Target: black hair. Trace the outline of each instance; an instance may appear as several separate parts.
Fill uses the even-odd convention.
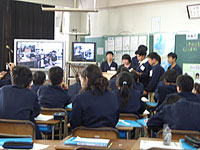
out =
[[[198,74],[197,72],[195,76],[199,76],[199,72]]]
[[[13,66],[12,72],[12,76],[11,74],[12,80],[12,85],[15,85],[20,88],[27,88],[30,83],[31,83],[32,79],[32,73],[30,69],[28,67],[24,66],[15,66],[14,68]]]
[[[122,57],[122,60],[125,59],[129,61],[129,63],[131,63],[131,59],[130,55],[126,54],[125,53]]]
[[[115,77],[120,73],[124,71],[127,72],[129,72],[129,69],[128,68],[123,66],[124,65],[120,65],[117,70],[117,73],[110,78],[111,79]]]
[[[43,85],[44,81],[46,80],[46,76],[44,72],[40,71],[36,71],[33,75],[33,84],[38,85]]]
[[[134,53],[136,54],[144,56],[146,56],[148,48],[144,45],[140,45],[138,48],[138,50]]]
[[[133,84],[133,80],[131,75],[129,74],[131,73],[125,72],[121,72],[118,76],[116,82],[119,87],[120,85],[120,96],[123,100],[121,104],[120,105],[121,108],[124,108],[130,99],[131,94],[130,93],[130,88],[131,88]]]
[[[196,83],[194,84],[194,88],[197,92],[197,94],[200,94],[200,84]]]
[[[79,77],[80,73],[78,71],[75,76],[77,84],[78,83],[80,83],[80,81]]]
[[[177,80],[178,75],[177,71],[173,69],[169,69],[163,74],[165,75],[163,75],[165,80],[167,81],[165,82],[172,83],[176,83],[176,78]]]
[[[180,88],[181,92],[192,92],[194,84],[194,81],[192,77],[186,74],[185,75],[181,75],[177,78],[176,83],[176,85]]]
[[[156,59],[159,63],[160,65],[161,63],[161,57],[155,52],[150,53],[147,57],[148,57],[152,59]]]
[[[88,77],[88,83],[86,88],[81,90],[83,91],[81,92],[83,92],[87,90],[91,90],[93,95],[102,95],[107,91],[109,91],[109,83],[108,79],[103,76],[102,73],[101,69],[96,65],[90,64],[92,65],[88,65],[81,73],[81,76],[84,78]]]
[[[171,57],[174,59],[174,57],[177,61],[177,54],[172,52],[171,52],[166,56]]]
[[[170,96],[166,98],[165,105],[165,106],[171,104],[175,103],[182,98],[181,97],[181,96],[177,94],[173,94],[175,95],[170,95]]]
[[[63,69],[57,66],[55,67],[51,67],[49,70],[48,74],[49,80],[50,80],[52,85],[58,85],[62,83],[63,77]]]
[[[109,52],[106,52],[106,57],[108,54],[112,54],[110,55],[114,56],[114,53],[111,51],[107,51]]]
[[[139,79],[139,75],[134,71],[130,72],[130,73],[135,82],[138,82]]]

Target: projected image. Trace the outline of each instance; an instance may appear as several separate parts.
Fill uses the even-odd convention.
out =
[[[63,65],[63,43],[61,42],[40,42],[18,41],[17,44],[17,52],[16,50],[17,62],[16,60],[17,65],[24,65],[29,67],[30,68],[41,68],[48,69],[52,67],[53,66],[57,66],[62,67]]]

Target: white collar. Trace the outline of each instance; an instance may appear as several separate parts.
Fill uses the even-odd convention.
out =
[[[146,57],[143,61],[139,62],[140,66],[148,61],[148,59]]]

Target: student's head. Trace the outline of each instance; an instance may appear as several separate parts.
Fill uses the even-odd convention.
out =
[[[131,73],[125,72],[121,72],[118,76],[116,82],[116,84],[118,88],[120,91],[120,96],[123,100],[122,105],[121,103],[121,107],[124,107],[128,102],[130,98],[130,88],[131,88],[133,84],[133,80],[131,75],[129,74]]]
[[[36,71],[33,75],[33,84],[36,85],[41,85],[45,84],[46,78],[46,76],[44,72],[40,71]]]
[[[160,64],[161,63],[161,59],[159,55],[155,52],[150,53],[147,57],[148,57],[148,61],[150,65],[155,65],[159,63]]]
[[[130,55],[126,54],[125,53],[122,57],[122,63],[125,65],[129,65],[131,63],[131,59]]]
[[[196,83],[194,85],[194,93],[196,94],[200,94],[200,84]]]
[[[199,73],[196,73],[195,78],[195,79],[199,79]]]
[[[112,51],[108,51],[106,54],[106,58],[108,62],[111,62],[113,59],[114,55]]]
[[[130,73],[135,82],[139,82],[139,75],[135,72],[134,71],[130,72]]]
[[[138,51],[137,49],[136,54],[138,61],[143,61],[145,59],[147,52],[147,47],[145,45],[141,45],[138,47]]]
[[[16,85],[17,87],[24,88],[30,88],[30,86],[32,79],[32,73],[30,69],[24,66],[15,66],[12,70],[12,85]]]
[[[60,85],[63,81],[63,77],[64,73],[63,75],[63,69],[59,67],[55,66],[57,67],[53,67],[49,69],[48,74],[49,79],[51,83],[51,85]]]
[[[101,69],[96,65],[92,65],[94,64],[90,65],[89,65],[81,72],[80,77],[81,84],[82,88],[82,92],[86,91],[87,90],[91,90],[93,95],[103,95],[105,91],[108,91],[109,89],[109,83],[107,79],[108,78],[103,77]]]
[[[176,53],[171,52],[171,53],[168,54],[168,62],[171,64],[175,62],[176,62],[177,58],[177,57]]]
[[[176,82],[177,76],[178,78],[178,72],[177,74],[176,70],[172,69],[168,69],[164,74],[164,80],[166,84],[175,84]]]
[[[185,74],[186,75],[181,75],[177,78],[176,82],[177,88],[177,92],[180,92],[178,93],[183,92],[192,92],[194,84],[194,80],[189,75]]]
[[[176,95],[172,95],[166,98],[165,105],[165,106],[171,104],[175,103],[179,100],[181,99],[181,95],[180,97],[177,93]]]
[[[124,71],[126,72],[130,72],[128,71],[130,70],[122,65],[118,67],[117,72],[116,74],[111,77],[111,79],[117,76],[118,76],[118,74]]]

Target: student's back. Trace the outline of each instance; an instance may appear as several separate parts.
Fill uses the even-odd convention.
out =
[[[80,83],[76,82],[78,83],[74,83],[73,85],[69,86],[68,91],[68,95],[69,95],[71,100],[70,101],[72,102],[74,98],[78,93],[79,95],[80,89],[81,91],[81,87]]]
[[[36,95],[37,93],[37,92],[40,87],[41,86],[45,84],[46,82],[46,76],[44,72],[40,71],[36,71],[33,75],[33,84],[31,85],[31,89]]]

